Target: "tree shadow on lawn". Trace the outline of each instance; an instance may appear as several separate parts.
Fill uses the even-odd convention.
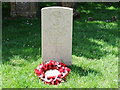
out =
[[[18,57],[18,59],[22,59],[26,60],[30,62],[30,61],[34,61],[38,60],[41,55],[41,40],[40,27],[40,23],[38,19],[33,20],[31,19],[12,19],[10,20],[3,20],[3,30],[2,35],[3,33],[2,42],[2,57],[3,57],[2,61],[3,63],[10,62],[8,61],[15,59],[15,61]],[[7,24],[7,28],[6,26]]]
[[[118,34],[118,27],[117,27],[119,20],[111,23],[107,22],[105,22],[106,20],[111,19],[112,16],[116,16],[118,19],[118,3],[107,3],[99,2],[91,3],[93,2],[86,3],[82,2],[84,3],[79,2],[81,3],[76,3],[76,9],[79,13],[80,11],[80,15],[82,18],[78,20],[74,20],[73,38],[72,47],[72,54],[77,56],[82,57],[82,56],[89,59],[96,59],[98,60],[103,57],[109,54],[113,54],[117,56],[117,52],[113,50],[114,51],[109,51],[109,47],[108,50],[104,50],[109,46],[116,47],[118,47],[118,38],[120,38],[120,36]],[[94,19],[94,21],[88,21],[87,22],[88,17],[92,17]],[[111,26],[114,24],[116,24],[116,27]],[[115,9],[107,9],[111,7]],[[97,21],[98,19],[98,22],[94,22]]]
[[[81,16],[83,14],[85,16],[90,16],[94,18],[94,16],[96,20],[97,18],[96,17],[103,19],[107,19],[112,16],[117,16],[118,12],[117,9],[118,11],[119,6],[117,2],[116,3],[112,2],[111,3],[109,2],[104,3],[102,2],[87,2],[89,3],[83,2],[79,2],[81,3],[76,3],[76,10],[81,13]]]
[[[96,23],[92,23],[76,21],[74,23],[73,39],[73,55],[75,55],[81,57],[83,56],[90,59],[97,59],[99,60],[100,58],[105,56],[109,54],[113,54],[117,56],[117,52],[114,51],[110,52],[108,51],[110,50],[105,50],[103,49],[109,46],[117,47],[117,38],[119,38],[118,34],[117,36],[118,31],[116,26],[116,28],[112,28],[111,26],[111,29],[105,28],[107,27],[103,25],[105,24]],[[106,43],[106,46],[102,45]]]
[[[41,56],[41,38],[40,25],[40,21],[38,20],[34,20],[28,19],[30,20],[3,20],[3,41],[2,45],[3,45],[2,51],[3,55],[3,63],[7,61],[8,61],[15,56],[19,56],[24,59],[26,60],[30,60],[34,61],[38,59],[37,55]],[[112,54],[114,53],[116,56],[116,51],[115,54],[113,50],[113,52],[110,52],[106,50],[101,50],[102,47],[103,49],[103,45],[98,42],[101,41],[101,40],[110,45],[114,47],[118,46],[117,45],[117,39],[115,39],[120,37],[118,36],[117,35],[118,31],[117,28],[112,28],[110,29],[106,28],[108,23],[97,23],[87,22],[84,20],[74,20],[74,24],[73,37],[72,51],[73,55],[75,55],[81,57],[83,56],[84,57],[92,59],[100,59],[100,58],[105,56],[108,54]],[[85,17],[84,15],[83,19]],[[95,12],[95,14],[94,17],[96,14]],[[116,21],[115,23],[117,23]],[[31,24],[32,22],[32,26]],[[6,26],[7,24],[7,28]],[[30,24],[27,24],[28,23]]]
[[[95,70],[89,69],[86,70],[78,66],[74,65],[70,66],[67,66],[71,69],[71,73],[72,72],[79,75],[80,76],[86,76],[91,73],[95,75],[99,75],[97,74],[101,75],[101,73]]]

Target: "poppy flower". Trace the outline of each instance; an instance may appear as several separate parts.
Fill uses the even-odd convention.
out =
[[[60,83],[64,80],[71,70],[68,68],[66,64],[59,62],[53,61],[55,60],[50,60],[49,62],[40,64],[39,65],[35,70],[34,68],[34,73],[35,73],[37,77],[38,75],[38,78],[42,80],[42,82],[43,80],[45,84],[56,85]]]

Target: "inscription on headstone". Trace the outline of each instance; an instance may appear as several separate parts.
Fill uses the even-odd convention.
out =
[[[56,61],[62,62],[68,65],[71,65],[72,53],[72,29],[73,13],[73,9],[71,8],[65,7],[61,7],[55,6],[57,7],[48,7],[42,8],[41,13],[41,18],[42,22],[41,20],[42,26],[42,57],[43,61],[55,60]]]

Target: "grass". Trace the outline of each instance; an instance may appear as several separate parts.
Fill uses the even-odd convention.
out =
[[[120,37],[117,35],[118,31],[118,23],[119,21],[109,23],[101,21],[86,21],[87,17],[90,16],[96,17],[100,19],[107,19],[114,15],[117,15],[116,10],[101,9],[105,11],[106,12],[101,14],[98,9],[98,13],[97,13],[92,12],[86,15],[82,14],[81,15],[82,19],[74,20],[73,35],[72,61],[71,72],[67,78],[67,82],[65,82],[55,86],[51,85],[46,85],[41,81],[34,75],[34,70],[38,65],[38,64],[42,62],[41,57],[41,41],[40,24],[40,20],[36,18],[37,19],[9,19],[3,20],[3,30],[2,35],[3,33],[2,41],[3,53],[2,51],[3,56],[2,73],[2,88],[118,88],[118,42]],[[97,12],[97,8],[95,11]],[[107,16],[108,14],[109,12],[109,16]]]

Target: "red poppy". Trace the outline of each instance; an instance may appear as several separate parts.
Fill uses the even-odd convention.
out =
[[[39,65],[34,71],[34,72],[36,75],[37,76],[43,81],[44,81],[45,84],[56,85],[60,83],[61,83],[62,80],[66,78],[66,77],[69,73],[71,71],[66,65],[66,64],[59,62],[55,62],[57,61],[50,60],[50,61],[44,64],[45,63],[39,64]],[[48,71],[49,70],[57,70],[60,74],[53,76],[46,76],[46,73],[45,75],[46,71]]]

